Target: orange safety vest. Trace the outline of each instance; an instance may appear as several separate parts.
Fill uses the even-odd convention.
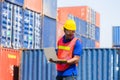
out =
[[[64,43],[63,42],[63,38],[61,38],[58,42],[58,54],[57,52],[58,59],[62,59],[67,60],[71,59],[73,56],[74,45],[75,45],[77,38],[73,38],[70,42]],[[70,64],[57,64],[57,70],[59,71],[63,71],[67,69],[68,67],[69,69]]]

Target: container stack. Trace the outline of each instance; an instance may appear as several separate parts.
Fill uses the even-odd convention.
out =
[[[57,0],[51,0],[53,1],[49,0],[43,0],[43,14],[42,29],[42,41],[41,45],[42,43],[42,48],[49,47],[56,47],[56,21],[57,7]]]
[[[18,80],[19,78],[19,69],[21,60],[24,56],[22,58],[22,50],[25,49],[38,49],[46,47],[56,47],[56,20],[57,0],[52,1],[48,0],[0,0],[0,65],[3,65],[1,66],[0,67],[0,80]],[[48,66],[52,66],[51,64]],[[39,79],[34,79],[37,80]],[[30,80],[29,78],[28,80]],[[46,71],[46,68],[45,69]]]
[[[112,28],[113,32],[112,33],[113,35],[112,38],[113,36],[112,41],[113,39],[112,43],[112,47],[115,47],[120,48],[120,26],[113,26],[113,30]]]
[[[80,61],[78,65],[78,73],[77,80],[119,80],[120,78],[120,69],[119,71],[120,65],[120,54],[117,53],[120,52],[120,49],[110,48],[96,48],[98,49],[92,48],[85,48],[87,49],[83,49],[83,52],[81,56]],[[55,64],[52,65],[48,64],[47,60],[46,60],[44,55],[42,54],[44,53],[43,50],[39,49],[36,50],[34,49],[30,50],[23,50],[22,54],[22,61],[21,68],[22,66],[21,73],[21,78],[20,80],[52,80],[56,80],[56,77],[55,79],[57,72],[56,74]]]
[[[74,19],[77,25],[77,27],[76,36],[82,40],[82,43],[84,48],[89,47],[94,47],[99,48],[100,46],[99,40],[100,38],[100,28],[99,30],[100,24],[100,17],[99,13],[90,8],[91,7],[85,6],[76,6],[72,7],[62,7],[58,8],[57,23],[57,27],[58,29],[56,30],[59,30],[57,34],[57,41],[63,34],[63,32],[62,27],[66,20],[69,19]],[[60,33],[62,34],[59,34]]]
[[[0,28],[1,32],[0,39],[0,45],[3,47],[18,49],[22,48],[31,49],[37,49],[47,47],[56,47],[56,19],[57,1],[55,0],[56,1],[42,0],[37,0],[33,1],[25,0],[14,0],[16,1],[10,0],[4,0],[0,2]],[[47,38],[45,37],[48,36]]]
[[[23,6],[27,6],[24,3],[26,1],[22,0],[18,0],[12,1],[14,0],[10,1],[12,0],[7,0],[5,1],[0,2],[1,11],[0,18],[1,22],[0,20],[0,31],[1,29],[0,33],[1,31],[0,40],[0,45],[3,47],[18,49],[23,48],[31,49],[34,48],[40,48],[40,44],[39,46],[35,44],[36,41],[35,40],[39,40],[38,42],[40,42],[40,40],[38,39],[36,39],[41,37],[36,37],[35,38],[36,33],[38,36],[40,36],[40,33],[37,33],[41,31],[35,32],[36,27],[37,27],[39,31],[41,26],[42,25],[39,25],[41,16],[40,14],[42,13],[37,13],[41,11],[39,8],[39,11],[36,11],[31,8],[32,9],[29,9],[26,7],[24,10]],[[34,22],[39,22],[39,23],[34,24],[36,23]],[[40,18],[35,18],[38,17]],[[36,26],[37,24],[38,26]]]
[[[100,46],[99,42],[100,38],[100,14],[87,6],[68,7],[58,8],[58,14],[57,11],[57,0],[0,0],[0,80],[53,80],[57,79],[55,78],[57,73],[55,68],[55,64],[49,63],[48,62],[44,54],[44,50],[42,48],[50,47],[54,47],[56,51],[56,43],[60,37],[64,36],[63,27],[64,24],[67,19],[74,19],[76,23],[77,27],[76,31],[75,36],[81,39],[84,48],[78,66],[78,74],[77,79],[80,80],[104,80],[102,79],[109,80],[119,80],[120,70],[119,71],[120,65],[120,50],[115,48],[107,49],[109,48],[103,49],[99,48]],[[120,38],[118,33],[120,32],[120,28],[118,27],[114,27],[113,30],[113,46],[120,45],[119,41]],[[57,15],[57,20],[56,18]],[[117,39],[116,37],[117,34]]]

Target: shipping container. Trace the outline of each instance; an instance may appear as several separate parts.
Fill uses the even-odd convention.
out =
[[[16,5],[23,6],[24,2],[24,0],[4,0],[10,2]]]
[[[24,0],[24,6],[22,6],[26,9],[29,9],[36,12],[41,13],[42,13],[42,7],[43,9],[42,5],[43,7],[43,1],[45,0]],[[52,1],[51,0],[51,2],[52,2]]]
[[[79,17],[80,16],[80,12],[81,12],[79,7],[77,6],[73,6],[75,7],[59,7],[57,11],[58,13],[58,21],[61,22],[65,22],[67,18],[68,14],[71,14],[75,16],[75,17]]]
[[[66,10],[64,10],[64,12],[60,9],[58,7],[57,12],[57,21],[63,24],[65,23],[68,18],[68,14]],[[69,12],[69,14],[70,14],[70,13]]]
[[[80,16],[79,17],[83,20],[88,22],[89,23],[94,24],[90,22],[92,21],[90,20],[94,17],[91,16],[91,8],[87,6],[82,6],[84,7],[80,7]]]
[[[42,17],[41,14],[35,13],[35,21],[34,25],[35,23],[34,28],[34,49],[40,49],[41,47],[41,42],[42,38],[41,40],[42,36],[41,38],[42,34],[41,31],[42,33],[42,23],[41,25],[42,21]]]
[[[118,55],[117,52],[120,51],[120,50],[114,49],[104,49],[98,48],[100,49],[84,49],[83,52],[83,56],[82,54],[81,58],[79,66],[83,66],[80,68],[82,68],[81,75],[78,77],[82,77],[78,80],[118,80],[118,71],[116,69],[118,66],[118,61],[117,63],[118,59]],[[81,64],[82,62],[82,65],[80,65]]]
[[[112,30],[113,28],[112,32],[113,30],[112,35],[112,36],[113,40],[112,38],[113,42],[112,43],[113,47],[120,47],[120,26],[113,26]]]
[[[93,40],[89,38],[82,36],[80,36],[80,39],[82,43],[84,49],[85,48],[95,48],[95,40]]]
[[[49,0],[43,0],[43,14],[55,19],[56,19],[57,9],[57,0],[51,0],[53,1]]]
[[[56,64],[48,63],[44,54],[43,50],[39,49],[36,49],[32,50],[23,50],[22,55],[21,69],[20,67],[21,70],[20,75],[21,79],[19,80],[56,80],[55,78],[56,74],[55,65]]]
[[[98,27],[100,27],[100,13],[96,12],[96,24],[94,24]]]
[[[35,23],[34,25],[35,21],[35,16],[33,11],[29,10],[25,9],[27,10],[24,10],[24,20],[23,27],[24,25],[23,32],[23,48],[33,49],[34,41],[34,27]]]
[[[95,31],[95,25],[92,24],[82,20],[82,19],[79,18],[74,16],[74,15],[69,14],[68,17],[68,19],[72,19],[75,20],[77,29],[76,30],[76,34],[81,35],[79,36],[84,36],[91,39],[95,40],[95,34],[96,36]],[[98,35],[98,37],[99,37],[99,36]]]
[[[87,38],[86,37],[86,41],[85,45],[86,43],[86,48],[95,48],[95,41],[93,39]]]
[[[0,2],[0,45],[4,47],[11,47],[11,41],[12,37],[11,39],[12,33],[12,29],[13,21],[12,23],[13,15],[12,17],[13,13],[13,4],[6,2]]]
[[[13,16],[14,14],[13,18],[12,23],[13,21],[12,30],[12,46],[15,50],[16,49],[22,48],[23,34],[23,11],[22,7],[20,7],[16,5],[14,5],[13,8]]]
[[[95,25],[88,23],[87,24],[87,30],[86,37],[90,38],[91,39],[95,40],[95,34],[96,36],[95,31]]]
[[[57,11],[58,13],[57,18],[58,16],[58,21],[63,22],[67,19],[68,14],[70,14],[74,15],[74,16],[79,18],[91,24],[93,24],[99,26],[100,24],[100,19],[99,21],[100,17],[99,13],[94,10],[91,8],[87,6],[74,6],[72,7],[59,7]]]
[[[118,66],[119,66],[118,69],[119,70],[118,73],[118,80],[120,80],[120,51],[117,53],[119,54],[118,57],[118,63],[119,61]]]
[[[86,37],[82,36],[81,35],[81,40],[83,48],[87,47],[86,46]]]
[[[100,28],[99,27],[95,27],[95,40],[99,42],[100,40]]]
[[[56,39],[57,37],[56,42],[58,42],[58,40],[64,35],[63,24],[59,22],[57,22],[57,28],[56,35],[57,33],[56,37]],[[57,44],[58,43],[56,43],[56,44]]]
[[[119,71],[120,65],[120,53],[119,55],[120,49],[110,48],[101,48],[97,49],[93,48],[85,48],[87,49],[83,49],[83,52],[80,59],[78,66],[78,74],[77,79],[80,80],[119,80],[120,76],[119,75],[120,69]],[[19,80],[55,80],[56,74],[55,64],[49,63],[48,63],[44,54],[44,51],[41,49],[35,49],[33,50],[23,50],[22,55],[22,59],[20,68],[21,70],[20,75],[21,79]]]
[[[76,34],[80,35],[81,36],[87,36],[87,25],[86,27],[87,23],[87,22],[80,19],[76,17],[74,17],[74,21],[75,19],[77,29],[76,30]]]
[[[49,17],[45,15],[43,17],[42,32],[42,48],[49,47],[56,47],[56,19]]]
[[[96,15],[96,11],[92,9],[91,10],[91,14],[90,12],[91,18],[90,16],[91,20],[91,23],[95,25],[96,25],[96,19],[97,21]]]
[[[77,27],[75,34],[76,37],[82,40],[83,44],[83,46],[84,48],[89,47],[90,48],[91,47],[95,47],[95,44],[97,48],[99,45],[96,45],[95,40],[96,36],[99,40],[100,35],[99,37],[100,32],[97,32],[97,35],[95,31],[96,31],[96,28],[98,28],[99,31],[99,27],[96,27],[94,24],[91,24],[79,18],[74,16],[75,15],[69,14],[68,15],[68,19],[73,19],[76,23],[76,29]],[[63,24],[60,22],[58,20],[58,24],[60,25],[57,25],[57,29],[58,27],[57,32],[58,30],[57,35],[59,37],[61,34],[62,36],[64,32],[62,30],[64,24]],[[61,23],[62,25],[59,24]],[[60,38],[58,38],[56,38],[58,39]]]
[[[1,48],[0,46],[0,80],[18,80],[19,76],[19,72],[20,62],[20,52],[22,51],[13,49],[5,48]]]

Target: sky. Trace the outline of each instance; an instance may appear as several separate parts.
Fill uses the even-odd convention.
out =
[[[120,0],[59,0],[57,1],[57,5],[58,7],[73,6],[88,6],[97,12],[101,13],[100,14],[100,47],[103,48],[111,48],[112,46],[112,27],[115,26],[120,26],[120,8],[119,10],[120,6]]]

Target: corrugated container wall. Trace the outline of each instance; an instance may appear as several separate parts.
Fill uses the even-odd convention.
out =
[[[119,62],[118,60],[119,63],[118,64],[120,70],[120,55],[119,55],[118,54],[118,58]],[[118,80],[120,80],[120,71],[119,69],[118,76]],[[119,53],[120,54],[120,51]]]
[[[45,15],[43,17],[42,33],[42,48],[47,47],[56,47],[56,19],[54,19]]]
[[[42,39],[41,35],[42,37],[41,31],[42,33],[42,18],[41,14],[35,13],[35,21],[34,25],[35,23],[34,28],[34,43],[33,48],[36,49],[40,49],[41,47],[41,39],[42,41],[41,37]]]
[[[12,17],[13,13],[13,4],[11,4],[7,2],[0,2],[0,45],[4,47],[11,47],[11,42],[12,36],[11,38],[12,34],[12,29],[13,21],[12,23],[13,15]]]
[[[112,33],[113,35],[112,38],[113,36],[113,41],[112,46],[115,47],[120,47],[120,26],[113,26],[112,30],[113,28],[112,32],[113,31]]]
[[[40,48],[41,42],[41,37],[42,27],[41,29],[42,25],[41,26],[42,20],[41,22],[42,18],[41,14],[34,12],[30,10],[26,10],[28,9],[24,10],[24,20],[23,35],[23,47],[26,48],[31,49],[35,48],[36,49]]]
[[[47,61],[44,54],[43,50],[39,49],[37,50],[33,49],[35,50],[23,50],[22,56],[21,67],[20,65],[21,69],[20,67],[21,70],[20,75],[21,79],[19,80],[57,80],[55,79],[56,75],[55,64],[49,63]]]
[[[42,13],[43,0],[24,0],[24,6],[23,6],[26,10],[26,8],[39,13]]]
[[[117,68],[120,68],[119,63],[120,65],[120,60],[118,60],[120,55],[120,54],[117,53],[120,52],[120,49],[115,49],[109,48],[111,49],[106,48],[102,49],[102,48],[97,49],[93,48],[95,49],[83,49],[83,54],[81,56],[80,61],[78,65],[78,75],[77,80],[119,80],[119,75],[120,69]],[[48,63],[44,54],[44,51],[40,49],[36,50],[23,50],[22,55],[22,59],[20,68],[21,70],[20,75],[21,79],[19,80],[55,80],[56,74],[55,64],[49,63]]]
[[[57,11],[57,0],[51,0],[53,1],[49,0],[43,0],[43,14],[55,19],[56,19]]]
[[[32,49],[34,44],[34,29],[35,17],[34,12],[29,10],[25,10],[24,13],[24,22],[23,35],[23,48],[27,48]]]
[[[0,46],[0,80],[18,80],[19,76],[19,72],[20,62],[20,50],[16,50],[7,48],[1,48]]]
[[[12,46],[15,50],[16,49],[22,48],[22,44],[23,34],[22,30],[23,32],[23,12],[22,7],[20,7],[16,5],[14,5],[13,8],[13,16],[14,14],[13,18],[12,23],[13,21],[12,30]]]

